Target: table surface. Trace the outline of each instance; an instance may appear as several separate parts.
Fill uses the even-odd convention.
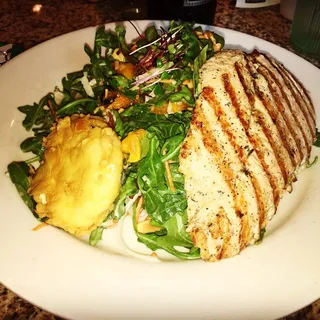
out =
[[[87,27],[115,21],[139,19],[147,19],[146,0],[101,0],[97,2],[91,2],[84,0],[48,0],[44,1],[38,0],[1,0],[0,5],[0,42],[5,42],[23,45],[25,50],[30,48],[44,41],[69,32]],[[279,6],[275,6],[258,9],[242,9],[236,8],[232,5],[230,0],[217,0],[217,7],[215,16],[214,25],[232,29],[259,37],[292,51],[289,40],[291,21],[281,16]],[[0,284],[0,319],[27,319],[31,320],[46,319],[60,319],[20,298]],[[310,305],[288,316],[282,320],[309,319],[316,320],[320,319],[320,299]],[[320,61],[303,56],[307,60],[320,68]],[[43,5],[40,12],[33,12],[32,8],[38,3]]]

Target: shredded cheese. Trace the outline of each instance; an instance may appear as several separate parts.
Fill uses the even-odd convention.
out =
[[[141,196],[138,201],[137,207],[136,210],[136,223],[138,223],[140,214],[141,212],[143,201],[143,196]]]
[[[84,89],[88,96],[93,97],[94,97],[94,93],[88,80],[87,75],[85,72],[84,75],[81,79],[81,83],[82,83]]]
[[[176,189],[174,185],[171,172],[170,167],[168,161],[166,161],[164,162],[167,176],[168,177],[169,187],[172,192],[176,192]]]
[[[48,226],[48,224],[44,222],[41,223],[37,225],[37,226],[32,229],[32,231],[37,231],[43,228],[44,227]]]

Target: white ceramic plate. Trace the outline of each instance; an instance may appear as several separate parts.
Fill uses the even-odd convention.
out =
[[[38,223],[19,197],[14,187],[5,174],[7,164],[13,160],[19,160],[23,158],[18,145],[27,135],[21,125],[22,115],[16,110],[17,106],[33,103],[59,84],[65,73],[80,69],[88,61],[83,49],[84,42],[93,43],[95,28],[88,28],[53,39],[27,51],[2,67],[0,71],[0,103],[1,107],[0,132],[0,173],[0,281],[19,295],[33,303],[61,316],[74,319],[125,319],[129,318],[152,319],[273,319],[290,313],[310,303],[320,297],[320,211],[318,203],[320,192],[320,163],[305,171],[298,177],[299,181],[294,184],[294,192],[284,198],[262,244],[249,247],[236,257],[216,263],[207,263],[200,261],[153,263],[130,257],[112,254],[92,247],[53,227],[47,227],[37,232],[30,231]],[[319,69],[297,56],[279,47],[255,37],[229,30],[216,28],[217,32],[224,36],[228,47],[240,47],[246,50],[257,49],[268,52],[279,60],[296,75],[310,92],[318,112],[318,122],[320,113]],[[136,25],[142,32],[149,22],[137,20]],[[126,24],[129,38],[136,35],[132,25]],[[114,23],[106,26],[113,30]],[[314,154],[320,154],[319,150],[314,150]]]

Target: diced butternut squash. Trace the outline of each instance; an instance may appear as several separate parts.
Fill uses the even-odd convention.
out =
[[[108,106],[109,109],[113,109],[118,110],[122,108],[124,109],[130,106],[132,102],[129,98],[124,95],[120,94],[117,94],[117,95],[113,102],[109,105]]]
[[[150,217],[149,219],[147,218],[146,220],[142,221],[137,224],[137,230],[139,233],[143,233],[143,234],[155,232],[161,230],[161,229],[162,228],[151,225],[150,221]]]
[[[128,162],[137,162],[141,159],[142,155],[141,141],[145,136],[147,132],[143,129],[139,129],[137,130],[129,133],[127,137],[122,141],[122,151],[125,153],[129,154]]]
[[[123,75],[125,77],[130,80],[132,80],[134,77],[135,73],[134,66],[132,63],[127,62],[123,62],[115,61],[114,66],[116,72]]]
[[[153,106],[151,106],[150,110],[152,113],[160,115],[167,114],[168,104],[166,103],[161,106],[159,107]]]
[[[188,108],[188,105],[185,103],[181,101],[177,102],[170,102],[166,103],[160,107],[152,106],[151,106],[150,110],[152,113],[161,115],[166,114],[171,114],[185,110]]]

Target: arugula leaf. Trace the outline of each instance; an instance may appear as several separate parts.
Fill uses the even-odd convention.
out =
[[[216,33],[212,31],[211,32],[213,35],[216,41],[216,42],[221,44],[221,50],[224,46],[225,44],[225,41],[223,37]]]
[[[258,239],[255,243],[255,245],[257,245],[261,244],[264,238],[266,232],[266,228],[264,228],[260,230],[260,234],[259,241]]]
[[[193,79],[193,73],[190,67],[185,67],[182,69],[174,70],[168,75],[172,76],[173,79],[176,80],[179,85],[185,80]]]
[[[145,38],[146,38],[148,42],[152,42],[159,38],[159,35],[157,30],[153,24],[152,26],[150,26],[145,30],[144,35],[145,33]]]
[[[148,101],[146,104],[150,105],[154,105],[156,107],[160,107],[164,105],[168,100],[171,94],[171,93],[166,92],[168,93],[160,93],[156,94],[156,96]]]
[[[161,182],[163,181],[164,171],[165,170],[159,154],[157,150],[159,145],[158,139],[154,135],[151,139],[149,147],[149,151],[146,157],[142,159],[139,165],[137,175],[138,173],[138,184],[141,191],[145,191],[149,187],[160,187]]]
[[[44,151],[44,148],[42,144],[43,136],[41,135],[37,135],[39,136],[31,137],[30,137],[24,140],[20,145],[21,150],[26,153],[27,152],[31,152],[41,157]]]
[[[200,43],[197,37],[194,33],[191,25],[189,24],[183,24],[184,29],[183,27],[181,38],[183,42],[183,43],[186,47],[185,54],[185,58],[190,60],[191,61],[196,58],[200,51]]]
[[[194,85],[195,93],[195,97],[197,97],[201,89],[200,87],[199,89],[199,71],[203,64],[206,62],[207,58],[207,50],[208,46],[205,46],[201,51],[194,61],[193,74]]]
[[[129,81],[126,77],[119,75],[115,76],[114,75],[111,79],[111,85],[116,89],[118,89],[118,87],[125,88],[129,88],[130,86],[130,79]]]
[[[155,133],[159,139],[166,139],[173,135],[182,134],[182,133],[186,134],[189,126],[192,114],[188,111],[167,115],[157,115],[150,112],[150,106],[147,104],[138,104],[130,107],[120,114],[114,113],[116,117],[116,127],[115,129],[118,135],[120,135],[123,139],[130,132],[139,129],[139,128],[147,130],[148,132]]]
[[[56,111],[56,115],[61,117],[74,114],[77,113],[93,113],[94,110],[97,105],[97,101],[93,99],[88,98],[85,98],[81,99],[75,100],[62,107]]]
[[[316,156],[312,162],[308,162],[306,166],[306,168],[310,168],[318,162],[318,156]]]
[[[142,159],[139,164],[137,173],[138,177],[138,185],[144,197],[144,206],[150,217],[155,221],[162,224],[176,214],[183,214],[187,206],[187,200],[186,202],[185,192],[183,188],[176,189],[176,192],[171,191],[166,180],[166,174],[165,167],[160,154],[159,141],[157,137],[153,136],[150,141],[149,151],[146,157]]]
[[[166,232],[164,235],[155,233],[146,234],[138,233],[136,225],[136,214],[134,210],[133,221],[133,225],[139,241],[143,243],[153,251],[160,249],[162,249],[179,258],[182,259],[192,260],[200,258],[200,250],[194,247],[189,234],[186,231],[186,222],[187,218],[186,213],[183,215],[176,214],[160,227],[165,227]],[[183,247],[187,249],[186,252],[180,250],[176,247]]]
[[[316,127],[316,140],[313,145],[317,147],[320,147],[320,133]]]
[[[83,70],[79,70],[81,71],[77,71],[69,73],[68,73],[66,77],[69,81],[73,81],[77,79],[78,78],[82,78],[84,74]]]
[[[132,196],[136,194],[138,191],[137,182],[136,184],[137,174],[133,172],[130,172],[127,176],[125,182],[121,188],[120,194],[118,196],[115,202],[115,208],[112,214],[112,217],[117,220],[119,220],[125,213],[125,201],[128,196]]]
[[[193,106],[195,103],[195,101],[192,93],[188,88],[187,86],[182,86],[180,91],[177,92],[169,96],[169,100],[172,102],[176,102],[183,101],[187,103],[188,105]]]
[[[117,134],[121,136],[121,134],[120,133],[124,131],[123,124],[122,120],[119,113],[115,110],[113,110],[113,114],[115,119],[115,127],[114,129]]]
[[[30,169],[26,162],[22,161],[18,162],[14,161],[8,165],[8,171],[11,181],[15,184],[20,184],[23,188],[27,190],[29,187],[29,181]]]
[[[95,35],[95,47],[94,52],[98,51],[98,47],[100,51],[100,49],[101,46],[109,49],[114,49],[118,47],[118,39],[117,34],[111,31],[107,31],[105,30],[105,26],[102,26],[98,28]]]
[[[136,174],[133,170],[129,171],[129,173],[128,173],[124,184],[122,185],[120,193],[117,198],[115,202],[115,208],[113,212],[109,214],[106,220],[110,218],[110,214],[112,219],[114,219],[119,220],[125,213],[125,201],[128,196],[130,196],[135,195],[138,191],[136,180],[137,175]],[[91,232],[89,240],[89,244],[93,246],[95,246],[102,238],[102,234],[105,228],[101,226]]]
[[[101,87],[108,85],[108,79],[111,75],[116,74],[112,66],[112,61],[114,60],[110,55],[113,50],[119,47],[119,38],[117,34],[110,31],[106,31],[104,26],[102,26],[97,29],[95,39],[93,51],[87,44],[84,49],[87,54],[90,58],[91,65],[86,65],[82,71],[87,72],[89,77],[95,79],[99,82]],[[80,84],[75,82],[75,80],[71,79],[73,82],[73,89],[77,90],[81,89]],[[106,48],[106,52],[105,56],[102,56],[102,47]],[[64,87],[66,89],[71,85],[66,83],[65,82]],[[99,93],[104,91],[96,87]],[[79,78],[76,79],[79,80]]]
[[[91,246],[95,246],[101,239],[102,241],[102,236],[104,229],[104,228],[100,226],[91,232],[89,239],[89,243]]]
[[[48,96],[44,96],[37,105],[35,102],[33,106],[26,106],[18,107],[19,111],[20,111],[26,114],[26,116],[22,123],[26,130],[30,131],[32,127],[36,124],[37,124],[38,119],[42,117],[44,112],[44,107],[47,103],[48,99]]]
[[[157,137],[162,140],[167,139],[173,136],[182,134],[186,135],[190,122],[192,115],[192,113],[188,111],[183,111],[185,112],[179,113],[171,114],[167,116],[163,116],[163,118],[153,122],[148,128],[148,131],[156,133]]]
[[[124,26],[122,25],[118,25],[115,29],[118,35],[118,38],[119,48],[122,53],[125,57],[128,57],[129,50],[126,43],[125,39],[126,31]]]
[[[162,156],[162,160],[163,162],[171,160],[175,158],[179,155],[180,149],[184,140],[185,136],[183,135],[176,135],[169,138],[168,138],[162,147],[162,154],[165,154]]]
[[[30,197],[27,191],[30,185],[29,178],[30,173],[29,172],[30,169],[27,163],[23,161],[18,162],[14,161],[15,162],[11,162],[8,166],[8,170],[9,176],[11,180],[15,185],[18,192],[20,196],[24,202],[33,213],[38,220],[42,221],[34,211],[35,207],[35,202],[31,196]]]
[[[180,173],[179,168],[179,163],[177,162],[175,163],[170,164],[170,168],[172,177],[173,180],[176,188],[179,189],[184,189],[184,178],[183,174]]]

